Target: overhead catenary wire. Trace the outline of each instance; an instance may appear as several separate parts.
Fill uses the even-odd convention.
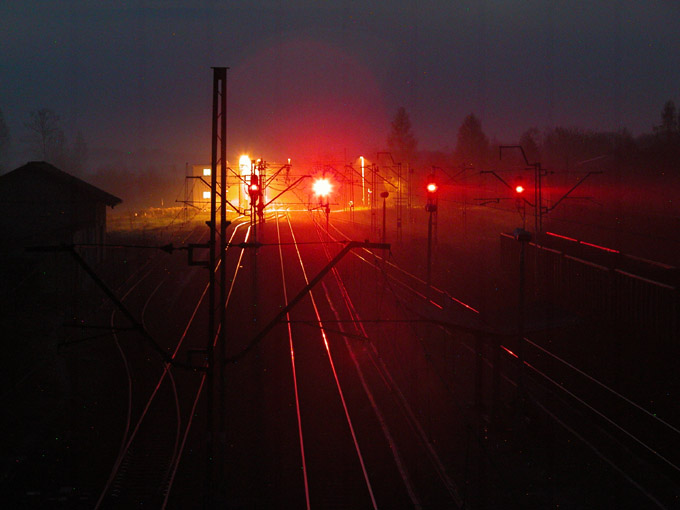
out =
[[[416,432],[437,474],[445,486],[447,491],[457,507],[461,508],[465,507],[465,497],[460,495],[460,491],[449,475],[446,468],[439,455],[433,446],[418,418],[390,371],[371,340],[351,299],[338,269],[334,267],[332,272],[339,287],[345,304],[352,318],[356,329],[367,338],[369,356],[373,365],[392,392],[398,396],[398,401],[408,420]],[[368,264],[374,267],[376,273],[384,272],[384,266],[375,262],[376,255],[374,253],[374,262]],[[327,232],[316,222],[317,233]],[[360,260],[368,261],[363,256],[354,253]],[[404,481],[408,488],[410,484],[407,477]],[[417,507],[418,500],[414,499],[414,503]],[[335,229],[338,233],[344,236],[336,227]],[[347,344],[347,349],[351,351],[351,347]],[[361,374],[361,369],[357,365],[357,369]],[[395,457],[395,461],[399,464],[399,460]],[[342,336],[349,336],[347,333]],[[327,250],[326,245],[323,250]],[[411,496],[415,498],[415,493]]]
[[[323,328],[323,323],[314,297],[310,279],[307,274],[299,249],[295,246],[299,262],[305,281],[310,288],[309,294],[317,321],[321,326],[321,332],[328,359],[339,396],[350,431],[354,446],[362,471],[363,475],[370,497],[373,508],[377,510],[377,503],[362,451],[357,438],[356,430],[350,415],[348,406],[331,353],[326,333]],[[294,243],[296,240],[291,223],[290,222],[290,216],[286,216]],[[329,267],[334,267],[334,264]]]
[[[148,398],[130,434],[125,437],[118,457],[113,466],[107,482],[100,494],[96,509],[104,502],[120,469],[126,454],[130,449],[138,433],[147,417],[153,403],[158,396],[162,384],[166,377],[173,378],[172,372],[173,364],[163,362],[161,375],[155,384],[154,389]],[[182,457],[190,429],[193,424],[194,413],[192,412],[187,420],[183,433],[178,429],[174,435],[172,450],[172,460],[166,468],[167,489],[165,493],[163,508],[167,505],[169,495],[173,485],[178,467]],[[196,319],[199,309],[204,302],[207,295],[208,288],[206,284],[196,302],[192,312],[170,356],[171,359],[176,359],[187,337],[190,328]],[[199,371],[200,379],[194,395],[193,409],[195,409],[199,399],[205,386],[206,371]],[[241,265],[236,264],[229,297]],[[231,240],[236,234],[239,228],[245,224],[240,224],[232,231]],[[175,414],[178,410],[178,400],[173,400]],[[212,343],[216,342],[219,332],[218,330]],[[161,284],[166,280],[162,279]]]
[[[670,432],[677,433],[677,429],[654,414],[643,408],[631,400],[616,392],[595,378],[578,369],[555,355],[544,348],[525,338],[524,341],[533,345],[542,350],[547,354],[584,376],[602,388],[636,408],[650,418],[669,428]],[[631,433],[615,421],[583,400],[573,395],[580,403],[602,417],[613,426],[674,470],[678,472],[678,466],[663,455]],[[355,253],[355,257],[370,265],[374,265],[377,269],[384,266],[375,263],[360,255]],[[447,328],[453,328],[453,330],[464,330],[467,328],[439,321],[442,327]],[[474,308],[470,307],[444,292],[444,295],[473,311],[478,313]],[[400,280],[392,277],[393,280],[401,285],[408,291],[413,291],[415,290],[403,284]],[[393,288],[393,293],[398,301],[401,301],[397,294]],[[564,391],[569,391],[560,384],[558,388]],[[421,298],[426,301],[430,301],[425,295],[421,295]],[[391,288],[390,279],[386,278],[385,280]],[[485,331],[484,334],[493,334],[493,331]],[[420,315],[420,320],[426,321],[428,320]],[[409,323],[415,325],[419,320],[417,320]],[[404,275],[409,274],[402,270]],[[472,334],[475,330],[469,330]],[[540,370],[536,374],[541,375]],[[595,453],[600,455],[600,451]],[[628,475],[623,476],[628,479]],[[410,276],[417,279],[412,275],[408,275]],[[512,354],[510,350],[508,354]]]

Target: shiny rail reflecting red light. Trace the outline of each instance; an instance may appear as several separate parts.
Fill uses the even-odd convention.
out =
[[[348,406],[338,376],[331,352],[329,347],[325,328],[312,290],[310,290],[309,295],[325,346],[328,359],[347,422],[361,468],[368,492],[370,496],[373,508],[377,510],[378,507],[361,450],[358,441],[353,423],[349,413]],[[290,220],[290,216],[287,216],[289,227],[305,282],[309,285],[309,280]]]
[[[302,424],[298,386],[293,339],[291,324],[290,319],[290,314],[286,314],[287,325],[293,382],[297,421],[298,427],[298,436],[300,444],[300,450],[304,485],[306,502],[306,508],[309,510],[311,507],[308,478]],[[281,237],[279,223],[279,216],[277,213],[276,218],[276,224],[281,273],[285,306],[289,305],[288,298],[284,266],[284,260],[281,243]]]

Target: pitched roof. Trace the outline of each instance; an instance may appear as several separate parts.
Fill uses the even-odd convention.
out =
[[[103,203],[108,206],[113,207],[123,201],[121,199],[98,188],[57,168],[51,164],[44,161],[32,161],[6,174],[0,176],[0,181],[6,180],[26,178],[43,179],[48,179],[66,186],[71,187],[80,194],[93,201]]]

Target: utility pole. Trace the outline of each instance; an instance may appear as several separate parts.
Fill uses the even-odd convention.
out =
[[[517,333],[518,339],[517,352],[519,369],[518,371],[517,400],[520,413],[525,413],[525,358],[524,341],[525,319],[525,262],[526,244],[531,241],[531,233],[527,232],[524,228],[517,228],[514,232],[514,237],[520,244],[519,277],[518,311],[517,316]]]
[[[375,208],[375,204],[378,198],[375,196],[377,187],[377,175],[379,171],[378,165],[374,162],[371,166],[372,175],[370,187],[371,187],[368,191],[368,198],[370,205],[371,231],[372,235],[376,233],[377,229],[377,221]]]
[[[510,146],[499,146],[499,159],[502,159],[502,155],[503,149],[519,149],[527,169],[534,169],[534,204],[528,204],[534,207],[534,224],[535,234],[537,238],[542,233],[543,225],[543,215],[552,209],[543,206],[542,189],[542,177],[547,175],[547,171],[543,169],[540,162],[529,163],[522,146],[516,145]]]
[[[220,329],[218,359],[214,366],[219,367],[219,385],[218,406],[219,414],[218,429],[220,436],[218,459],[218,487],[224,487],[224,466],[226,449],[225,445],[226,415],[225,399],[226,389],[226,376],[222,361],[226,356],[226,336],[227,332],[226,323],[226,305],[228,292],[227,288],[226,273],[227,229],[231,222],[226,220],[227,200],[227,103],[227,68],[220,68],[220,83],[221,87],[219,121],[220,128],[219,132],[220,150],[219,160],[220,164],[220,181],[221,185],[220,208]],[[220,493],[224,492],[220,488]]]
[[[383,199],[383,206],[382,229],[382,243],[385,244],[386,242],[386,199],[389,195],[389,192],[385,191],[380,194]]]
[[[381,156],[386,159],[389,158],[389,164],[381,167],[390,170],[381,177],[385,186],[389,185],[393,187],[396,198],[393,194],[395,213],[396,211],[396,224],[397,240],[402,241],[403,210],[404,203],[407,199],[404,195],[404,185],[403,168],[401,162],[396,162],[392,156],[391,152],[377,152],[376,158],[380,162]],[[397,177],[397,182],[396,187],[387,177],[390,172]],[[410,208],[410,197],[408,204]]]
[[[208,327],[209,331],[206,349],[207,378],[206,397],[206,424],[207,428],[206,453],[206,479],[205,508],[213,508],[216,500],[216,479],[215,470],[216,450],[215,446],[216,430],[214,413],[216,376],[215,371],[215,350],[217,325],[216,324],[216,301],[215,274],[217,266],[216,248],[217,177],[217,170],[219,165],[222,188],[220,195],[220,256],[221,266],[220,281],[221,291],[219,307],[220,334],[221,347],[224,349],[226,335],[225,328],[226,281],[225,264],[226,242],[226,90],[227,67],[213,67],[213,100],[212,119],[210,220],[208,224],[210,230],[209,247],[209,282],[208,286],[209,308]],[[222,401],[220,404],[220,425],[223,425],[224,418]],[[220,399],[222,398],[224,390],[220,383]],[[222,379],[221,371],[217,375]],[[220,476],[222,471],[220,458]]]

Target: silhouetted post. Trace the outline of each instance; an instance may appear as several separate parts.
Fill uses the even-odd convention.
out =
[[[501,371],[500,367],[501,361],[501,345],[500,338],[496,335],[494,335],[492,341],[493,356],[492,361],[493,368],[492,375],[492,417],[491,421],[494,428],[498,430],[500,418],[500,383]]]
[[[226,266],[227,236],[226,231],[231,222],[226,220],[227,200],[226,196],[227,186],[227,154],[226,150],[227,130],[227,115],[226,92],[227,68],[218,68],[221,87],[219,97],[220,104],[219,109],[219,135],[220,145],[219,154],[221,190],[220,199],[220,296],[219,307],[220,311],[219,320],[220,325],[219,344],[217,351],[217,360],[214,360],[214,367],[218,367],[217,379],[219,388],[218,397],[218,422],[219,448],[216,455],[218,466],[217,475],[219,496],[223,497],[224,477],[224,467],[226,452],[226,441],[225,437],[226,421],[225,412],[226,382],[225,371],[222,361],[226,356],[226,306],[228,291],[227,287]]]
[[[213,508],[215,501],[215,442],[214,399],[215,373],[214,346],[216,334],[216,322],[215,317],[216,305],[215,272],[217,263],[216,252],[216,227],[217,165],[221,158],[221,171],[224,176],[226,172],[226,138],[225,134],[226,126],[226,67],[213,67],[213,100],[212,123],[211,166],[211,188],[210,197],[211,203],[210,220],[208,224],[210,230],[209,245],[209,262],[208,266],[209,274],[209,308],[208,327],[209,331],[206,348],[207,379],[206,392],[206,426],[207,430],[206,447],[206,491],[204,498],[206,508]],[[220,140],[220,155],[218,159],[218,140]],[[225,199],[224,188],[221,194],[221,201]],[[225,209],[223,203],[222,210],[223,215]]]
[[[327,239],[329,236],[329,224],[330,206],[328,200],[329,200],[327,196],[326,201],[325,207],[326,223],[326,229]]]
[[[525,312],[525,251],[527,242],[531,241],[531,233],[518,227],[514,232],[515,239],[520,242],[519,279],[518,314],[518,340],[517,353],[519,365],[518,380],[517,388],[520,405],[523,405],[525,395],[524,382],[525,369],[524,364],[524,334],[525,320],[524,316]]]
[[[480,332],[475,335],[475,405],[477,412],[479,426],[481,427],[483,408],[483,396],[482,392],[483,380],[483,340]]]
[[[428,296],[429,294],[429,289],[431,286],[431,269],[432,247],[432,242],[433,212],[430,210],[428,218],[428,232],[427,255],[427,273],[426,278],[428,290]]]
[[[383,198],[383,207],[382,230],[382,243],[385,244],[386,242],[386,199],[389,195],[389,192],[385,191],[381,193],[381,197]]]

